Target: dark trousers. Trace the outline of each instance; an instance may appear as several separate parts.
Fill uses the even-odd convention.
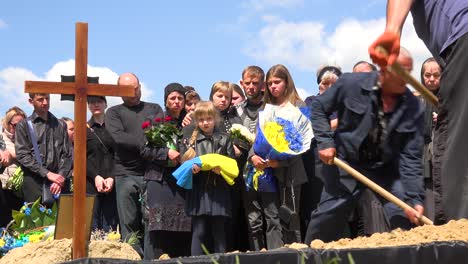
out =
[[[343,231],[348,221],[350,214],[355,207],[360,196],[365,187],[358,183],[351,193],[348,188],[339,182],[336,184],[326,184],[321,196],[321,200],[317,209],[312,212],[311,218],[305,239],[305,244],[310,244],[312,240],[317,239],[327,242],[337,240],[343,237]],[[380,200],[384,208],[388,222],[392,229],[399,227],[405,229],[411,228],[412,226],[402,210],[395,205],[381,198]],[[402,199],[404,195],[401,180],[395,179],[391,181],[381,182],[376,181],[374,176],[374,181],[381,186],[386,189],[399,198]]]
[[[144,260],[149,260],[158,259],[163,253],[168,254],[172,258],[190,256],[190,249],[188,241],[190,241],[191,237],[191,232],[159,231],[148,231],[145,235],[145,241]]]
[[[468,67],[468,56],[465,55],[468,48],[468,33],[461,37],[450,47],[451,51],[443,55],[446,62],[446,66],[443,71],[441,79],[439,95],[439,109],[434,138],[434,172],[433,174],[435,186],[440,179],[442,195],[442,205],[447,220],[463,218],[468,218],[468,164],[466,156],[467,149],[466,140],[468,133],[468,106],[467,102],[468,96],[468,76],[465,71]],[[438,216],[436,211],[436,221]]]
[[[4,189],[0,186],[0,227],[6,227],[9,222],[13,219],[12,216],[12,210],[19,210],[23,204],[21,199],[16,196],[12,191]]]
[[[145,232],[142,217],[143,211],[142,213],[143,208],[141,204],[141,198],[145,190],[145,184],[142,176],[118,176],[115,181],[116,183],[116,189],[117,207],[119,218],[122,239],[127,240],[132,233],[137,233],[139,237],[139,244],[134,246],[135,250],[141,255],[143,255],[143,243]]]
[[[302,239],[303,241],[305,236],[312,211],[316,209],[318,204],[320,201],[321,193],[323,188],[322,175],[321,171],[323,166],[326,166],[322,162],[318,157],[318,152],[316,143],[314,140],[311,144],[311,149],[310,149],[302,155],[304,167],[306,171],[307,175],[308,181],[302,185],[301,195],[300,199],[300,203],[301,231]]]
[[[248,190],[246,193],[246,198],[244,202],[248,223],[248,228],[250,235],[250,249],[254,251],[258,251],[264,248],[271,249],[279,248],[283,246],[282,235],[282,228],[280,222],[278,213],[279,203],[279,194],[275,192],[259,192],[252,190]]]
[[[107,233],[111,230],[115,231],[119,222],[118,212],[117,207],[116,194],[115,187],[110,193],[104,194],[96,194],[96,198],[94,207],[92,228],[93,230],[97,229],[106,231]]]
[[[242,178],[242,181],[236,182],[236,186],[231,189],[231,198],[232,214],[231,218],[227,219],[226,227],[227,245],[227,250],[228,252],[237,250],[241,251],[245,251],[249,249],[248,240],[247,224],[246,217],[246,213],[243,204],[244,204],[243,200],[245,199],[245,184]],[[243,178],[242,175],[238,176]]]
[[[226,253],[226,232],[225,228],[227,217],[221,216],[205,216],[192,216],[192,232],[191,255],[194,256],[203,255],[204,253],[202,246],[203,245],[206,247],[211,241],[213,245],[213,252],[208,253]]]
[[[371,235],[374,233],[380,233],[387,232],[391,231],[390,225],[387,220],[385,211],[379,198],[379,195],[375,193],[369,189],[364,189],[361,194],[359,199],[357,201],[356,209],[352,212],[350,222],[349,221],[350,237],[353,238],[360,236],[366,236]]]

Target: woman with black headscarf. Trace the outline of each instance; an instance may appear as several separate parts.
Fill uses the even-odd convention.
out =
[[[141,150],[142,157],[146,160],[145,169],[146,192],[143,201],[147,214],[146,220],[147,232],[145,235],[145,242],[144,259],[149,260],[157,258],[166,252],[170,257],[186,256],[190,256],[191,225],[191,221],[190,217],[186,216],[184,209],[185,205],[185,191],[177,185],[172,173],[179,165],[179,152],[172,148],[157,146],[147,143]],[[182,128],[181,123],[184,116],[185,89],[180,83],[171,83],[165,87],[165,106],[166,110],[163,118],[149,117],[151,123],[166,122],[170,122],[176,125],[179,130]]]

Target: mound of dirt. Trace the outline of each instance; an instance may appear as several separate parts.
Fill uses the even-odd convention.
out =
[[[464,241],[468,242],[468,219],[462,219],[455,221],[453,220],[444,225],[438,226],[425,225],[406,231],[399,229],[397,229],[387,233],[378,233],[374,234],[369,237],[360,237],[353,239],[342,239],[328,243],[318,240],[312,241],[310,247],[322,249],[338,249],[361,248],[391,247],[398,246],[416,245],[438,241]]]
[[[36,243],[29,243],[22,247],[13,249],[0,260],[0,264],[16,264],[20,263],[25,264],[52,263],[58,263],[68,261],[70,261],[72,252],[71,250],[72,246],[71,239],[62,239],[60,240],[45,241]],[[89,245],[88,257],[93,258],[112,258],[134,260],[139,260],[141,259],[139,255],[129,244],[111,241],[98,240],[96,241],[91,241]]]

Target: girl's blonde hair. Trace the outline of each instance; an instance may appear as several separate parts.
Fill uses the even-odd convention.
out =
[[[2,125],[3,129],[6,129],[10,123],[13,118],[14,117],[18,115],[23,116],[21,117],[26,118],[26,113],[20,108],[16,106],[14,106],[6,111],[6,114],[3,120]]]
[[[194,111],[191,115],[195,122],[198,122],[199,119],[204,116],[210,116],[214,118],[215,126],[218,122],[219,118],[219,113],[216,109],[214,105],[211,101],[202,101],[198,102]],[[189,140],[189,147],[186,152],[182,154],[181,161],[182,163],[195,157],[196,153],[194,148],[195,144],[199,131],[198,124],[194,130]]]
[[[287,101],[296,106],[304,104],[297,91],[293,80],[288,70],[283,64],[278,64],[271,67],[268,71],[266,77],[267,89],[265,89],[264,98],[264,104],[275,104],[275,99],[271,93],[268,87],[268,83],[271,78],[275,77],[284,80],[286,84],[285,94],[286,100]]]

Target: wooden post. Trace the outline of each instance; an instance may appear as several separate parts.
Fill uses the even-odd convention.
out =
[[[76,27],[75,72],[75,85],[76,89],[75,96],[74,112],[75,132],[75,140],[74,149],[75,153],[85,153],[79,157],[74,156],[74,185],[73,190],[74,194],[73,201],[73,237],[72,246],[74,259],[86,257],[86,241],[84,229],[85,227],[85,216],[86,179],[86,124],[87,80],[88,30],[88,25],[84,23],[78,23]]]

